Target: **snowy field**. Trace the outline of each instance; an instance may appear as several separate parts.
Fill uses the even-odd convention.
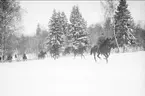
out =
[[[76,57],[75,59],[72,57],[62,57],[57,60],[53,60],[52,58],[47,58],[43,60],[35,60],[23,62],[19,62],[7,63],[4,64],[0,63],[0,96],[145,96],[145,52],[141,52],[128,53],[112,54],[110,55],[108,65],[104,59],[102,60],[97,59],[98,61],[97,63],[94,61],[93,56],[88,55],[85,60],[80,58],[81,57]]]

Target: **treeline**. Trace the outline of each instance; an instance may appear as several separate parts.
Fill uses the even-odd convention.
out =
[[[78,55],[82,55],[85,53],[89,52],[91,47],[98,44],[102,39],[111,38],[113,39],[114,46],[117,48],[119,53],[121,47],[122,49],[123,47],[124,53],[128,49],[133,48],[137,51],[142,49],[136,49],[139,48],[144,48],[145,50],[145,28],[141,28],[140,24],[136,24],[131,16],[130,11],[127,9],[128,7],[126,0],[121,0],[117,1],[111,0],[106,0],[102,2],[101,3],[105,11],[104,12],[104,16],[105,20],[102,24],[100,23],[95,24],[90,26],[87,29],[87,22],[83,17],[80,11],[78,6],[73,6],[71,13],[70,11],[70,16],[71,17],[67,18],[64,12],[56,11],[54,8],[51,18],[50,18],[47,30],[44,29],[40,27],[40,24],[38,24],[35,35],[30,37],[31,36],[18,35],[16,25],[20,22],[21,16],[20,8],[19,3],[12,0],[8,1],[10,2],[6,1],[2,1],[1,5],[3,10],[0,18],[4,18],[1,20],[0,24],[4,26],[0,26],[1,28],[0,34],[1,38],[0,37],[1,45],[1,57],[6,56],[5,58],[9,57],[10,56],[14,56],[15,54],[23,56],[29,54],[35,54],[37,58],[38,57],[45,57],[44,55],[48,54],[55,59],[61,56],[61,55],[65,55],[73,53],[75,56]],[[18,20],[12,20],[12,22],[10,18],[16,18],[17,16]],[[9,12],[9,10],[12,15],[13,16],[9,16],[9,14],[5,14]],[[15,3],[15,6],[10,5]],[[7,6],[8,8],[5,7]],[[9,27],[12,26],[14,27]]]

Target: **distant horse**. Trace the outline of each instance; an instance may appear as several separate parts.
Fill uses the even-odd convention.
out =
[[[42,58],[40,59],[45,58],[45,56],[47,53],[43,51],[40,51],[40,53],[38,55],[39,60],[40,58]]]
[[[63,55],[66,55],[71,53],[72,49],[72,47],[66,47],[64,50]]]
[[[12,55],[10,53],[7,57],[7,61],[11,62],[12,60]]]
[[[58,59],[59,57],[60,56],[58,51],[54,50],[50,50],[50,55],[53,59],[54,57],[54,60]]]
[[[25,53],[23,55],[23,60],[27,60],[27,57]]]
[[[0,58],[0,62],[5,61],[5,57],[7,57],[5,55],[1,55]]]
[[[74,53],[74,59],[77,55],[81,55],[81,59],[83,56],[85,59],[84,52],[86,51],[86,47],[84,45],[83,47],[79,47],[78,49],[73,48],[72,52]]]
[[[96,58],[96,53],[98,53],[97,56],[100,60],[101,59],[99,55],[100,55],[100,54],[105,56],[106,61],[108,64],[108,58],[110,54],[111,48],[115,47],[114,46],[112,42],[111,44],[111,39],[108,38],[106,39],[105,40],[102,44],[93,46],[91,49],[90,53],[91,55],[94,54],[94,60],[97,61]]]
[[[56,53],[51,53],[51,57],[55,59],[54,60],[58,59],[59,57],[59,53],[55,52]]]

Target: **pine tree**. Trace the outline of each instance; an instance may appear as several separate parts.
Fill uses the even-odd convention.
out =
[[[78,6],[73,6],[73,7],[70,17],[70,23],[71,23],[69,27],[70,36],[71,40],[71,44],[74,49],[77,49],[81,47],[87,47],[88,41],[88,39],[87,34],[88,36],[87,29],[87,24],[83,17],[82,16],[82,15],[79,10]]]
[[[49,25],[49,34],[47,38],[47,44],[46,42],[47,46],[47,49],[49,49],[49,51],[52,57],[56,59],[60,54],[60,50],[61,52],[60,48],[62,47],[63,41],[62,35],[63,36],[61,21],[61,13],[59,12],[57,13],[54,9],[53,14],[50,20]]]
[[[41,30],[40,25],[41,24],[37,24],[36,34],[37,36],[40,35]]]
[[[131,32],[130,29],[131,31],[131,25],[133,22],[133,20],[131,16],[130,11],[126,8],[128,8],[128,4],[127,4],[126,0],[120,0],[119,4],[117,8],[117,12],[115,12],[115,17],[114,15],[115,21],[115,31],[116,35],[119,45],[120,46],[124,46],[124,44],[129,44],[130,39],[132,39],[134,37]]]

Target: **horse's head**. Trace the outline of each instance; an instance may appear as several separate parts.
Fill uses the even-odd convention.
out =
[[[109,44],[109,47],[114,49],[115,48],[117,47],[116,43],[114,39],[110,38],[109,41],[108,46]]]

